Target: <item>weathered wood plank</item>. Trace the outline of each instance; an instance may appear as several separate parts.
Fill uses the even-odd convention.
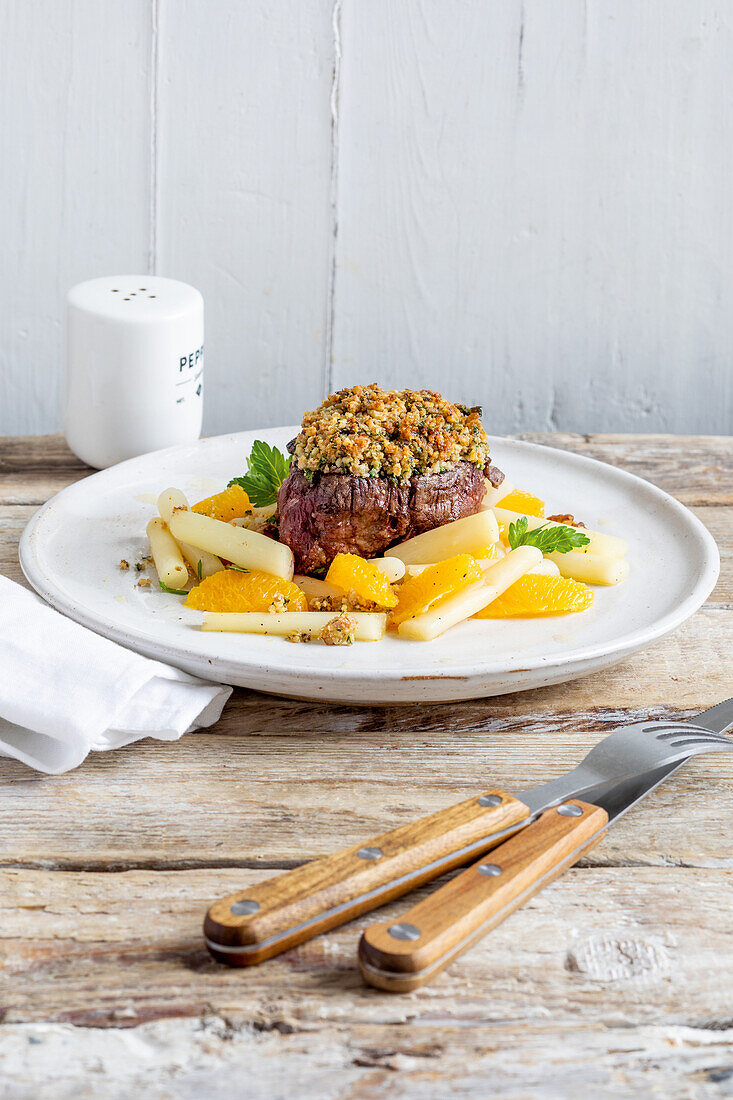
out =
[[[729,506],[703,506],[691,508],[694,513],[708,529],[715,539],[719,549],[721,562],[720,575],[717,585],[707,601],[708,605],[720,605],[733,606],[733,509]]]
[[[733,875],[722,870],[639,868],[575,868],[539,894],[451,966],[433,983],[410,995],[392,996],[365,987],[359,976],[355,955],[358,937],[371,918],[367,916],[247,971],[220,966],[208,956],[201,935],[202,916],[210,900],[265,878],[263,871],[207,870],[176,872],[133,871],[119,874],[0,871],[0,977],[5,1023],[36,1020],[63,1021],[85,1026],[128,1026],[165,1016],[196,1016],[210,1009],[248,1023],[323,1030],[330,1024],[427,1022],[437,1015],[463,1021],[544,1023],[551,1016],[557,1029],[581,1016],[584,1024],[722,1026],[730,1012],[729,992],[733,981],[733,938],[728,917],[733,899]],[[404,912],[412,898],[381,909],[380,921]]]
[[[620,467],[659,486],[687,505],[733,504],[733,436],[693,436],[616,434],[522,433],[517,438],[588,456]]]
[[[238,692],[216,729],[172,743],[141,742],[114,753],[92,755],[79,770],[57,777],[40,777],[14,761],[0,762],[3,791],[0,837],[4,863],[43,866],[190,866],[241,863],[288,865],[347,846],[468,797],[490,782],[516,793],[571,768],[614,724],[648,715],[684,715],[720,700],[726,689],[719,678],[731,640],[731,612],[704,612],[665,646],[656,648],[630,662],[624,677],[619,669],[593,679],[517,696],[443,706],[372,709],[321,707]],[[693,761],[639,811],[623,820],[591,857],[594,862],[686,863],[716,866],[733,862],[730,834],[721,833],[720,821],[733,801],[733,758],[710,754]],[[711,642],[713,614],[726,618],[725,631]],[[677,707],[665,705],[674,696]]]
[[[409,735],[379,737],[381,751],[389,754],[391,767],[380,761],[373,733],[340,743],[320,738],[299,738],[300,745],[274,738],[260,740],[256,751],[246,751],[240,743],[213,737],[190,743],[176,753],[163,745],[128,749],[124,760],[94,759],[72,777],[7,783],[0,832],[4,866],[109,869],[140,867],[258,866],[285,868],[357,843],[465,799],[494,783],[516,793],[553,777],[577,763],[596,738],[578,738],[569,748],[549,730],[543,738],[474,738],[460,750],[446,746],[444,738],[431,738],[418,730]],[[665,865],[677,863],[702,867],[733,867],[731,832],[720,823],[729,820],[733,798],[732,764],[729,756],[698,758],[619,823],[587,860],[595,865]]]
[[[83,463],[70,451],[62,435],[20,437],[0,436],[0,503],[5,504],[41,504],[66,486],[94,472],[92,468]]]
[[[270,1018],[253,1026],[209,1009],[199,1019],[158,1021],[133,1028],[93,1029],[44,1022],[0,1027],[3,1079],[13,1100],[35,1100],[48,1094],[56,1100],[112,1100],[138,1095],[148,1100],[198,1100],[234,1096],[255,1100],[284,1100],[288,1097],[346,1100],[441,1100],[448,1096],[466,1100],[566,1100],[571,1097],[618,1098],[662,1097],[666,1100],[702,1100],[725,1096],[731,1076],[732,1030],[652,1024],[631,1028],[615,1024],[599,1027],[577,1018],[563,1020],[561,1031],[553,1021],[532,1022],[465,1020],[455,1024],[446,1012],[413,1026],[411,1018],[397,1025],[339,1023],[323,1034]],[[120,1023],[124,1026],[126,1007],[121,1006]]]
[[[18,557],[18,544],[23,530],[37,509],[37,505],[12,505],[0,504],[0,574],[29,588],[23,576]]]

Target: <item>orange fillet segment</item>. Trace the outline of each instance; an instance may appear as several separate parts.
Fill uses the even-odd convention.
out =
[[[334,585],[346,593],[353,591],[361,601],[376,604],[379,608],[390,609],[397,605],[397,598],[392,587],[383,571],[370,561],[354,554],[338,554],[332,561],[325,579],[327,584]]]
[[[242,517],[251,511],[251,504],[247,493],[238,485],[233,485],[219,493],[203,500],[193,506],[191,511],[226,522]]]
[[[399,601],[391,616],[392,623],[396,625],[425,612],[442,600],[481,580],[483,576],[481,568],[476,560],[469,554],[459,554],[430,566],[406,581],[399,587]]]
[[[523,490],[515,489],[500,501],[501,508],[517,512],[537,518],[544,518],[545,514],[545,503],[541,499],[530,493]]]
[[[521,577],[500,596],[473,617],[478,618],[504,618],[549,616],[586,610],[593,603],[594,593],[588,585],[568,578],[530,573]]]
[[[185,605],[196,610],[212,612],[263,612],[308,611],[306,595],[292,582],[259,571],[241,572],[232,568],[218,572],[206,578],[189,592]]]

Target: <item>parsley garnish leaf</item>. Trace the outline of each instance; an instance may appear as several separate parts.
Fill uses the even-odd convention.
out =
[[[200,558],[197,565],[197,576],[200,583],[202,580],[202,561]]]
[[[248,461],[247,473],[243,476],[230,480],[228,487],[236,484],[242,487],[255,507],[264,507],[276,503],[278,489],[288,475],[291,461],[290,457],[282,454],[277,448],[271,447],[264,441],[255,440]]]
[[[548,526],[546,523],[532,530],[528,530],[528,518],[524,516],[514,522],[510,523],[508,534],[509,547],[513,550],[522,545],[529,545],[536,546],[544,554],[555,553],[567,553],[573,549],[590,543],[590,538],[579,529],[565,525]]]

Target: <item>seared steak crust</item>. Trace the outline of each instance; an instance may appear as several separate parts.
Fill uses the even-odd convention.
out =
[[[485,477],[498,486],[504,475],[494,466],[483,470],[467,462],[462,462],[444,473],[416,476],[403,483],[396,483],[380,477],[360,477],[349,474],[315,474],[311,483],[294,464],[278,493],[279,538],[293,550],[297,571],[307,573],[326,565],[339,553],[353,553],[368,557],[380,555],[390,546],[422,532],[478,512],[486,488]]]

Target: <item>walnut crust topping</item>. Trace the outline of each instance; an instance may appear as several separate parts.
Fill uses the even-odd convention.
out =
[[[342,389],[325,399],[317,410],[304,413],[301,431],[295,441],[295,462],[306,474],[315,472],[351,474],[362,477],[389,477],[402,482],[415,475],[440,473],[465,460],[483,469],[489,458],[488,440],[480,420],[480,409],[450,403],[437,393],[426,390],[388,391],[375,384]]]

